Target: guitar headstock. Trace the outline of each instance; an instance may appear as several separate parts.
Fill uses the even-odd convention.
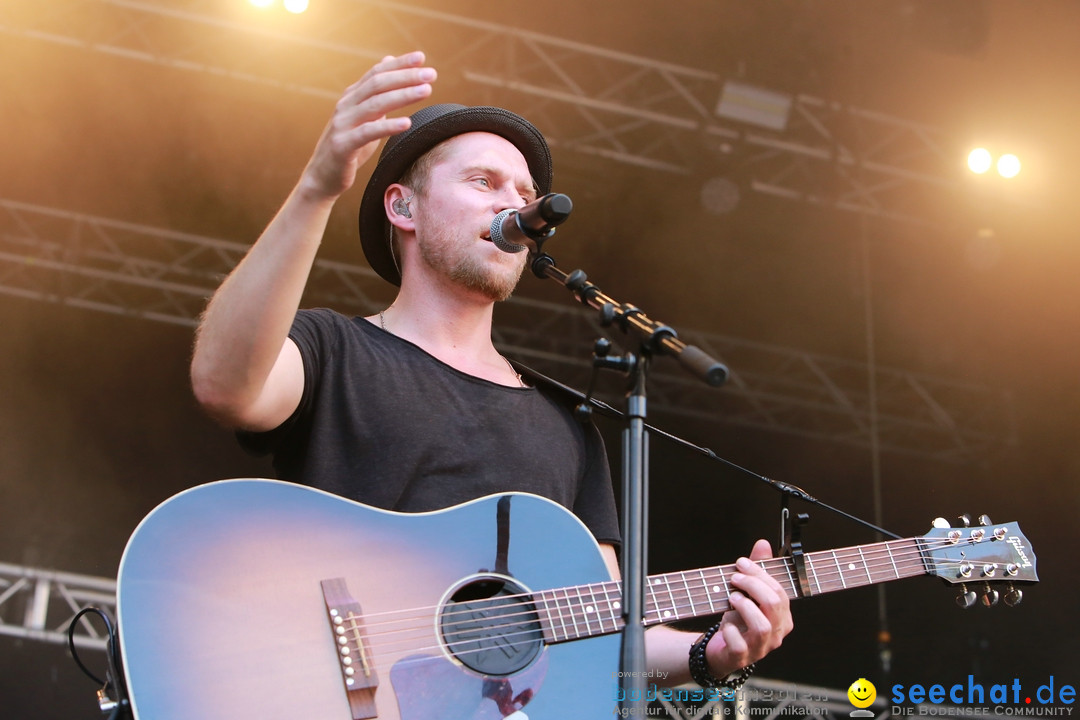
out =
[[[1003,583],[1006,587],[1003,600],[1011,608],[1022,601],[1022,591],[1016,588],[1015,583],[1037,583],[1036,559],[1029,542],[1015,523],[993,524],[986,515],[979,517],[979,525],[971,526],[969,516],[961,516],[963,527],[952,527],[940,517],[934,523],[935,528],[920,539],[926,557],[927,571],[951,584],[961,584],[961,592],[956,601],[961,607],[970,608],[979,597],[974,587],[981,591],[984,605],[993,606],[1002,596],[994,586]]]

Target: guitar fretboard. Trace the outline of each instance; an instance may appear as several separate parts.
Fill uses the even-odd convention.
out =
[[[790,557],[768,559],[759,563],[780,585],[790,598],[821,594],[926,574],[928,570],[916,537],[812,553],[803,554],[807,592],[801,590],[794,562]],[[553,643],[618,632],[624,627],[621,587],[620,582],[611,581],[546,590],[535,594],[545,641]],[[729,579],[737,570],[733,564],[649,576],[645,592],[645,624],[650,625],[722,613],[730,609],[729,597],[732,589]]]

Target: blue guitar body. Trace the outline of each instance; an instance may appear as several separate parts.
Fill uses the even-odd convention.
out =
[[[611,580],[596,542],[577,518],[551,501],[525,494],[493,496],[435,513],[403,514],[374,509],[312,489],[276,481],[251,479],[212,483],[183,492],[160,505],[136,528],[122,559],[118,586],[118,611],[126,678],[138,720],[295,720],[357,720],[366,716],[397,720],[450,720],[598,718],[611,715],[616,707],[619,635],[606,633],[582,642],[547,644],[537,625],[519,617],[533,608],[517,600],[536,591]],[[499,593],[514,607],[508,637],[526,637],[523,647],[508,641],[483,624],[488,612],[470,601]],[[457,644],[451,639],[459,616],[472,634]]]
[[[561,506],[530,494],[491,496],[435,513],[402,514],[378,510],[309,488],[268,480],[232,480],[201,486],[175,496],[154,510],[136,529],[122,558],[118,587],[120,634],[128,684],[137,720],[365,720],[528,720],[606,717],[617,710],[619,637],[622,622],[621,587],[609,577],[598,545],[581,522]],[[757,561],[791,599],[928,574],[960,587],[966,606],[976,602],[975,583],[988,603],[1019,604],[1023,585],[1038,582],[1031,545],[1015,523],[994,524],[959,528],[937,525],[927,535]],[[648,625],[721,613],[728,609],[732,564],[651,576],[647,582],[643,621]]]

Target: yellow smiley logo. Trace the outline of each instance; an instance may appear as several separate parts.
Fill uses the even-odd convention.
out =
[[[848,698],[852,705],[857,708],[866,708],[872,704],[876,697],[876,689],[874,685],[864,678],[860,678],[851,685],[848,689]]]

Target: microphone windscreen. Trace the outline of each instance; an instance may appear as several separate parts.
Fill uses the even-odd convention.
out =
[[[511,242],[506,237],[503,230],[504,223],[517,221],[516,218],[510,219],[518,212],[509,208],[498,213],[493,220],[490,229],[491,240],[496,247],[505,252],[510,253],[517,253],[528,249],[526,246]]]

